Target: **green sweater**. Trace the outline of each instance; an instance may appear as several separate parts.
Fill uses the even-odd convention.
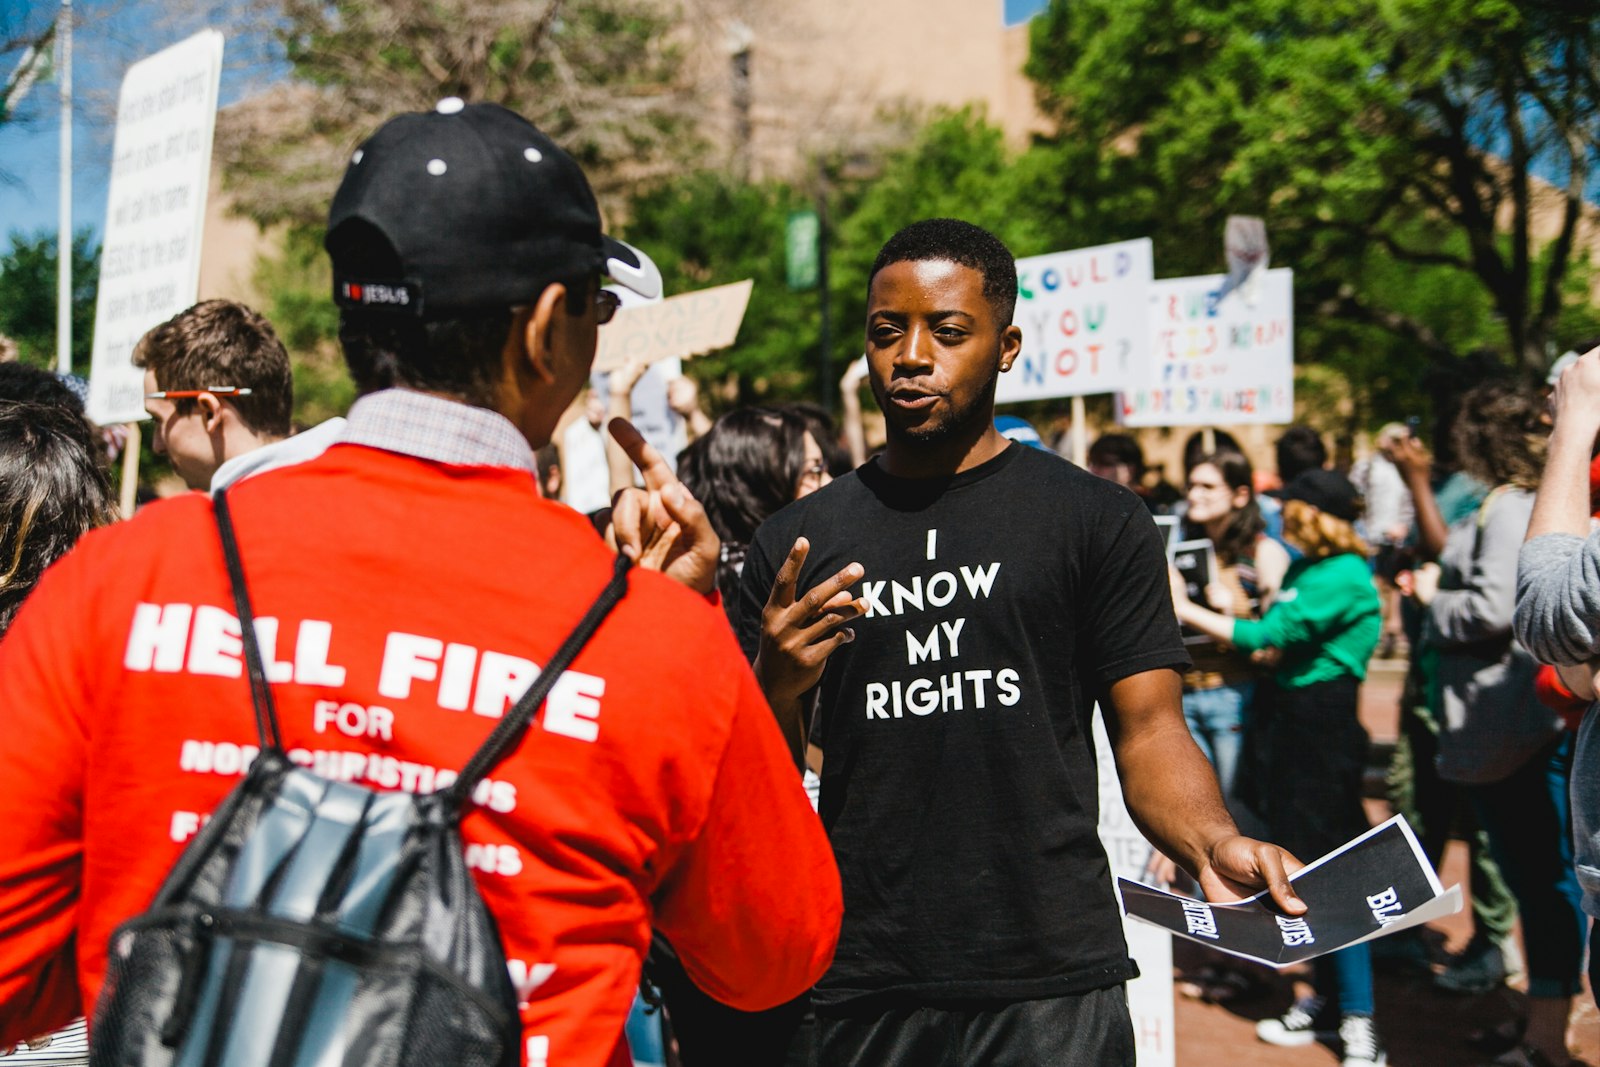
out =
[[[1277,683],[1290,689],[1349,675],[1364,681],[1367,664],[1380,638],[1380,605],[1367,562],[1359,555],[1346,553],[1320,560],[1297,560],[1289,567],[1281,590],[1262,620],[1238,620],[1234,626],[1233,645],[1250,652],[1269,647],[1280,649],[1283,655],[1276,673]]]

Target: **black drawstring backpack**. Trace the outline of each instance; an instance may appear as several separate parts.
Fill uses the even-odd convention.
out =
[[[511,752],[552,687],[626,591],[628,560],[619,554],[611,580],[523,697],[508,711],[449,787],[429,795],[376,791],[319,777],[287,759],[254,630],[253,613],[224,492],[213,501],[241,631],[261,750],[243,781],[229,794],[176,862],[148,911],[121,926],[112,939],[107,980],[96,1007],[89,1054],[94,1067],[515,1067],[521,1057],[518,1006],[498,929],[466,866],[459,824],[475,786]]]

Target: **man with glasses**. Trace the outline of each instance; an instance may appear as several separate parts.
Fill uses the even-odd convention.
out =
[[[615,558],[581,515],[538,495],[534,457],[590,374],[599,323],[615,306],[602,277],[651,297],[661,277],[643,254],[602,234],[597,203],[579,166],[530,123],[501,107],[444,99],[433,112],[395,117],[355,151],[332,206],[328,236],[345,355],[360,394],[341,439],[316,458],[240,482],[226,493],[290,761],[368,788],[432,792],[447,786],[612,577]],[[701,509],[625,423],[617,432],[646,477],[648,506],[618,507],[618,538],[642,564],[627,576],[627,593],[556,685],[519,749],[482,782],[462,826],[467,862],[498,925],[521,1006],[524,1060],[530,1067],[626,1067],[622,1030],[654,925],[672,941],[695,983],[722,1001],[752,1012],[793,1000],[827,969],[842,912],[837,869],[773,717],[718,607],[709,602],[719,550]],[[44,1032],[82,1013],[101,986],[113,927],[142,910],[188,840],[256,757],[250,698],[211,498],[189,493],[88,537],[46,576],[0,647],[0,1045]]]
[[[320,453],[339,436],[345,420],[337,418],[290,439],[293,387],[289,357],[268,320],[245,305],[227,300],[207,300],[188,309],[148,331],[135,347],[132,362],[145,370],[146,409],[152,420],[152,450],[165,456],[189,489],[219,489],[249,474],[307,459]]]

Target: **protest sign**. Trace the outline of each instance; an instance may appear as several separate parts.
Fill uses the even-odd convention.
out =
[[[1212,904],[1173,894],[1119,877],[1119,889],[1127,916],[1229,953],[1279,968],[1305,961],[1363,941],[1391,934],[1458,912],[1463,904],[1459,886],[1445,891],[1405,819],[1396,816],[1295,873],[1289,879],[1309,910],[1299,918],[1284,915],[1264,892],[1236,904]]]
[[[1152,245],[1147,238],[1017,260],[1019,294],[1014,321],[1023,331],[1021,351],[1010,371],[1000,376],[996,396],[997,403],[1108,393],[1133,386],[1136,373],[1147,363],[1150,338],[1147,321],[1153,266]]]
[[[1171,939],[1167,932],[1147,924],[1128,921],[1125,917],[1123,924],[1130,956],[1139,964],[1140,976],[1127,984],[1126,991],[1135,1038],[1138,1067],[1173,1067],[1175,1056],[1175,1034]],[[1114,877],[1134,879],[1142,878],[1156,854],[1152,845],[1140,833],[1127,810],[1116,771],[1115,762],[1101,714],[1095,713],[1091,724],[1097,758],[1099,790],[1099,834]]]
[[[646,365],[665,359],[691,357],[733,345],[748,304],[753,281],[747,280],[670,297],[653,304],[623,308],[601,329],[594,367],[596,371],[611,371],[630,359]]]
[[[1184,580],[1189,599],[1197,604],[1210,607],[1205,590],[1218,576],[1214,543],[1207,539],[1170,542],[1169,557],[1173,566]],[[1187,645],[1212,643],[1212,637],[1184,625],[1181,629],[1183,642]]]
[[[1238,290],[1218,301],[1226,274],[1159,280],[1150,286],[1147,322],[1149,337],[1142,360],[1116,402],[1119,422],[1128,427],[1287,423],[1293,421],[1293,270],[1279,269],[1263,273],[1256,303],[1252,307]]]
[[[132,348],[147,330],[192,305],[197,298],[202,234],[224,41],[221,33],[207,30],[130,66],[120,91],[97,300],[87,414],[99,424],[144,420],[143,372],[131,363]]]

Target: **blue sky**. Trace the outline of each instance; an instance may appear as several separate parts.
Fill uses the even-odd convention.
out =
[[[205,0],[184,4],[147,0],[75,0],[79,28],[74,38],[73,226],[102,232],[107,200],[116,90],[129,64],[217,21]],[[17,110],[15,120],[0,127],[0,247],[9,246],[10,232],[55,231],[58,211],[59,101],[56,82],[37,82]],[[58,9],[56,0],[0,0],[0,39],[20,36],[21,31],[36,33],[48,26]],[[272,73],[259,65],[250,67],[248,42],[231,36],[226,43],[221,101],[225,105],[238,99],[249,87]],[[0,56],[0,83],[9,77],[19,55]],[[227,9],[226,0],[216,0],[219,12]]]

